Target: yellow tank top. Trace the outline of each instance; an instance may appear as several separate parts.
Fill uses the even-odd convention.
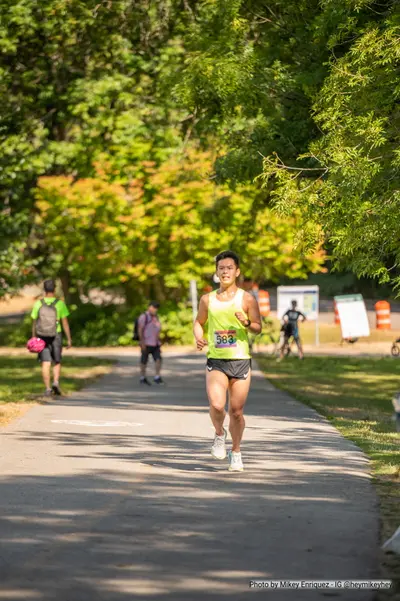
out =
[[[250,359],[249,347],[247,330],[239,321],[234,314],[239,311],[243,311],[243,304],[244,290],[238,289],[232,300],[226,302],[222,302],[217,299],[217,291],[213,291],[209,295],[208,320],[208,349],[207,358],[235,360],[236,359]]]

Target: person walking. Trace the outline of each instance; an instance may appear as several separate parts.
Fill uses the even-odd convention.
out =
[[[141,350],[141,357],[140,364],[141,372],[140,383],[146,385],[150,386],[151,384],[146,376],[146,372],[149,356],[152,355],[155,365],[155,369],[156,373],[154,377],[154,383],[159,385],[164,383],[161,377],[161,365],[162,361],[161,354],[161,344],[160,337],[161,325],[158,316],[159,303],[152,301],[149,305],[147,311],[140,316],[138,320],[139,339]]]
[[[297,310],[297,301],[293,300],[291,303],[293,307],[287,311],[283,316],[283,324],[281,330],[283,334],[283,341],[281,345],[279,361],[283,359],[285,350],[289,343],[290,338],[292,337],[296,343],[299,353],[299,359],[303,359],[304,355],[300,337],[298,324],[300,317],[302,322],[306,321],[306,316],[301,312]]]
[[[216,271],[220,284],[219,288],[201,297],[197,316],[193,328],[197,349],[201,350],[208,345],[206,372],[206,386],[210,409],[210,416],[216,432],[210,454],[216,459],[221,460],[227,457],[226,446],[227,432],[223,425],[226,414],[225,408],[227,392],[229,393],[229,428],[232,439],[232,449],[228,454],[228,470],[233,471],[244,471],[241,453],[241,443],[245,425],[243,413],[251,382],[251,357],[249,349],[248,332],[259,334],[262,328],[258,304],[254,296],[237,287],[236,281],[240,274],[240,259],[236,253],[228,250],[220,253],[216,258]],[[205,337],[204,326],[208,322],[208,331]]]
[[[37,300],[32,309],[31,316],[33,321],[32,328],[32,336],[41,338],[46,344],[45,348],[39,353],[38,358],[41,363],[42,371],[42,376],[45,387],[45,396],[57,395],[61,395],[61,391],[59,386],[61,371],[63,341],[61,339],[63,330],[67,338],[67,348],[69,349],[72,345],[72,341],[68,319],[69,311],[65,303],[60,299],[55,296],[55,284],[54,280],[50,279],[44,282],[44,296],[41,300]],[[51,365],[53,362],[53,384],[51,387]]]

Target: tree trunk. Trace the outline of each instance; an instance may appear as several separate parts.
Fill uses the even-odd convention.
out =
[[[64,270],[59,276],[61,282],[64,299],[67,304],[80,304],[80,296],[78,290],[72,286],[70,274],[68,270]]]

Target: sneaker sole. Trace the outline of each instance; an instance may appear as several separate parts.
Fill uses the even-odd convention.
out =
[[[227,455],[226,451],[224,456],[216,456],[211,449],[211,454],[214,459],[219,460],[221,461],[226,459]]]
[[[211,449],[211,454],[213,458],[217,460],[222,461],[226,459],[228,453],[227,452],[225,448],[225,452],[224,456],[219,456],[221,457],[216,456],[213,452],[213,449]],[[225,434],[225,442],[226,444],[227,435],[227,431],[224,427],[223,429]]]
[[[228,460],[229,462],[228,471],[233,472],[242,472],[244,471],[244,467],[238,468],[234,468],[232,467],[230,462],[231,460],[231,452],[229,452],[229,456]]]

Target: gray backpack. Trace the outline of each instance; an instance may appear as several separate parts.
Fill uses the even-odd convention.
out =
[[[36,325],[36,335],[42,337],[55,337],[57,333],[57,311],[55,306],[59,299],[55,299],[49,306],[42,298],[41,305],[39,310],[38,317]]]

